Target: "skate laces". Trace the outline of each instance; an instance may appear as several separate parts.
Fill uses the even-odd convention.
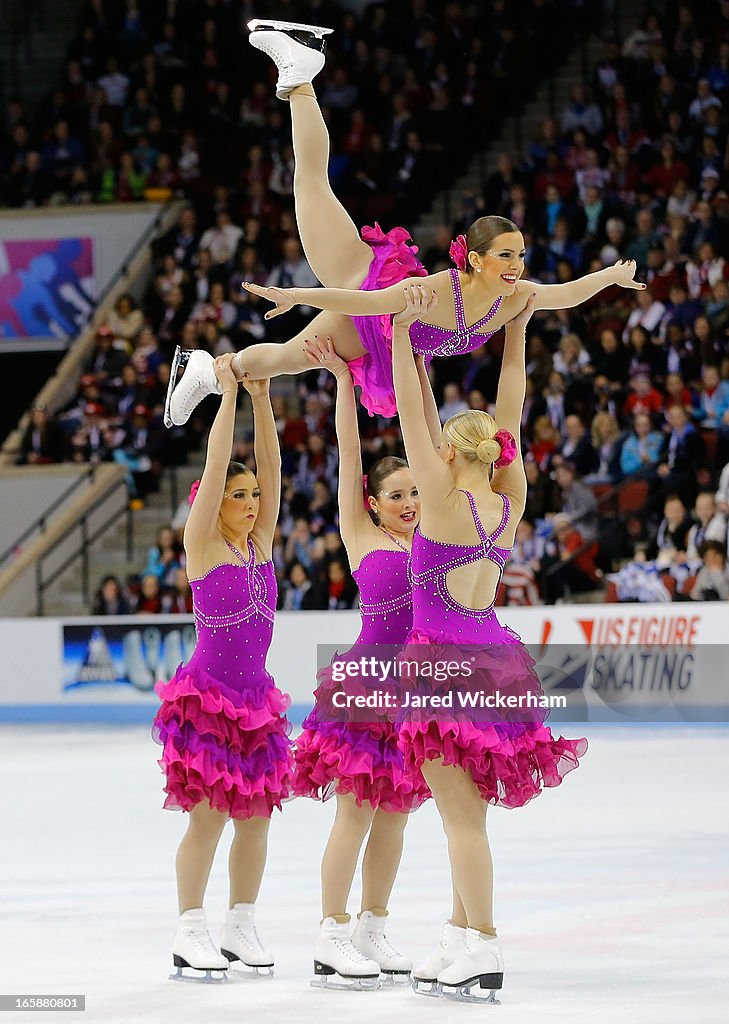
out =
[[[368,961],[370,958],[361,953],[353,943],[351,939],[333,939],[338,950],[344,954],[350,962],[357,964],[362,964]]]
[[[192,927],[187,927],[186,932],[187,936],[191,939],[196,948],[201,952],[209,953],[213,952],[216,956],[218,952],[212,941],[208,931],[203,932]]]
[[[264,43],[259,47],[273,59],[279,71],[284,72],[291,70],[294,66],[294,62],[290,60],[286,60],[276,51],[268,45]]]
[[[243,926],[240,922],[236,922],[233,927],[236,937],[242,939],[250,949],[263,954],[264,949],[256,930],[255,925],[251,925],[247,928]]]

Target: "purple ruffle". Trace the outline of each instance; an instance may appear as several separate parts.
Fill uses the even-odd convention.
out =
[[[392,319],[390,314],[381,316],[356,316],[352,318],[366,353],[348,363],[354,382],[361,387],[361,401],[369,413],[392,417],[397,414],[392,371]],[[376,222],[374,227],[362,227],[361,238],[372,247],[373,255],[368,274],[359,289],[367,291],[383,289],[410,277],[425,277],[428,272],[416,257],[419,248],[411,243],[408,231],[400,226],[385,233]]]
[[[212,808],[228,813],[233,818],[267,817],[291,795],[291,728],[284,714],[291,699],[268,681],[242,696],[198,667],[192,673],[183,666],[168,683],[157,684],[155,690],[162,700],[152,729],[153,738],[164,747],[159,764],[166,776],[164,808],[187,810],[207,800]]]

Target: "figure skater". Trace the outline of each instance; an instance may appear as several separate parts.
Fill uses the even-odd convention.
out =
[[[218,980],[231,962],[240,961],[257,973],[272,974],[273,957],[260,944],[254,921],[255,905],[266,860],[270,814],[290,794],[291,758],[290,727],[284,713],[291,700],[276,687],[264,664],[272,636],[277,590],[271,552],[280,499],[280,454],[267,380],[243,381],[254,406],[256,476],[241,463],[231,462],[238,384],[231,368],[231,353],[215,359],[214,370],[222,391],[221,404],[210,432],[204,469],[199,485],[191,489],[191,511],[183,534],[197,630],[197,645],[188,663],[180,666],[172,680],[156,688],[162,700],[152,734],[164,747],[160,765],[166,775],[166,808],[189,811],[188,829],[178,849],[176,864],[180,919],[173,943],[173,960],[180,978],[185,967],[206,971],[205,980]],[[202,903],[217,844],[228,818],[233,820],[234,834],[229,857],[230,899],[220,949],[215,947],[208,932]]]
[[[295,746],[295,794],[324,799],[336,794],[336,816],[322,862],[322,921],[313,956],[318,983],[329,988],[328,977],[335,973],[358,988],[377,988],[380,971],[391,980],[409,980],[412,962],[392,948],[385,934],[388,902],[401,857],[404,830],[408,814],[430,796],[419,771],[405,775],[394,722],[373,712],[352,715],[336,712],[332,694],[341,688],[328,668],[321,672],[315,707],[303,723],[303,731]],[[388,456],[375,463],[367,477],[364,494],[360,445],[352,377],[346,362],[335,353],[330,339],[315,339],[306,345],[311,365],[325,367],[337,379],[336,428],[339,451],[339,518],[341,535],[361,597],[362,628],[351,650],[336,657],[339,662],[373,653],[373,645],[402,646],[412,627],[411,589],[407,573],[409,552],[420,509],[419,496],[406,461]],[[361,913],[351,938],[347,902],[361,846],[365,838]],[[438,437],[441,425],[422,359],[418,363],[418,375],[429,429]]]
[[[497,622],[493,601],[525,506],[526,480],[520,450],[520,422],[525,393],[525,328],[536,303],[531,295],[524,309],[508,323],[494,418],[474,409],[453,416],[444,425],[439,446],[427,430],[421,388],[408,333],[411,325],[433,314],[436,301],[426,282],[405,285],[405,310],[394,317],[393,350],[394,380],[405,448],[422,501],[422,519],[412,543],[413,631],[404,651],[442,657],[442,645],[469,645],[465,650],[477,656],[479,692],[489,687],[513,695],[543,695],[532,660],[517,635]],[[436,952],[412,973],[416,987],[430,982],[431,991],[471,998],[465,990],[476,983],[493,993],[502,986],[503,962],[493,925],[491,856],[485,829],[486,805],[521,806],[547,786],[557,786],[586,750],[586,740],[555,739],[543,722],[545,711],[519,712],[519,721],[499,719],[482,722],[445,712],[406,717],[399,730],[400,743],[410,769],[421,769],[435,800],[447,836],[453,888],[453,909]]]
[[[238,352],[233,365],[237,376],[264,377],[302,372],[310,368],[303,341],[315,335],[332,338],[336,353],[348,363],[354,382],[362,387],[361,400],[370,413],[391,417],[397,412],[392,382],[391,315],[403,309],[402,279],[420,276],[438,294],[439,304],[431,321],[413,323],[410,334],[414,352],[426,355],[426,367],[432,356],[453,356],[476,350],[525,307],[528,295],[535,293],[535,309],[561,309],[577,306],[611,284],[639,290],[646,286],[633,280],[636,261],[624,261],[569,283],[546,285],[523,281],[525,246],[523,237],[514,222],[498,216],[481,217],[450,246],[456,268],[428,276],[404,227],[384,233],[379,226],[362,228],[361,236],[328,181],[329,137],[311,82],[324,65],[323,38],[331,29],[261,20],[250,22],[250,44],[271,56],[279,70],[277,96],[290,102],[295,160],[294,193],[298,229],[309,265],[325,288],[268,288],[247,283],[244,288],[275,303],[266,318],[280,315],[300,302],[326,311],[316,316],[307,329],[283,344],[262,343]],[[202,350],[175,354],[166,409],[166,423],[182,425],[205,395],[218,390],[210,354]],[[177,367],[188,358],[186,371],[176,387]]]

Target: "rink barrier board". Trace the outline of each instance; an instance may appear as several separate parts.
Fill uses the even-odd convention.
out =
[[[120,724],[150,721],[159,700],[153,692],[154,681],[168,679],[179,663],[186,661],[194,643],[193,616],[168,615],[53,619],[0,619],[0,722],[116,722]],[[725,605],[696,603],[671,605],[592,605],[502,609],[499,617],[521,636],[540,665],[552,657],[558,666],[569,660],[571,672],[590,661],[626,658],[638,643],[662,643],[694,665],[686,692],[678,694],[674,703],[685,705],[687,722],[729,718],[729,689],[726,685],[724,638],[727,634]],[[281,689],[292,696],[291,721],[297,724],[310,708],[317,670],[317,641],[345,652],[359,632],[360,618],[356,611],[334,612],[279,612],[267,667]],[[586,715],[571,720],[631,722],[625,706],[613,708],[584,684]],[[683,706],[672,716],[665,712],[665,694],[641,693],[634,702],[653,710],[656,721],[680,721],[685,716]]]

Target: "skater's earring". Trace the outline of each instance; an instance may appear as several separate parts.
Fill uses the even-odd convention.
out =
[[[376,501],[372,496],[369,496],[368,500],[370,512],[373,519],[375,523],[375,525],[379,526],[381,521],[380,516],[379,509],[377,508]]]

